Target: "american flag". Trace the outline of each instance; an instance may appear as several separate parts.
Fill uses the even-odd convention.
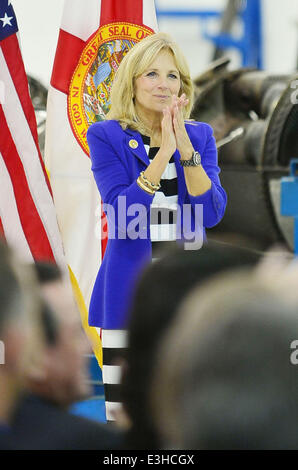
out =
[[[35,115],[29,92],[28,83],[19,44],[17,20],[10,0],[0,0],[0,232],[24,261],[43,260],[57,262],[61,267],[65,265],[62,244],[58,227],[50,186],[39,148]]]

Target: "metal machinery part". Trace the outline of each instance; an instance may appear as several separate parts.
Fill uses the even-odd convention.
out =
[[[232,26],[242,5],[243,0],[228,0],[226,7],[222,15],[220,29],[220,34],[231,33]],[[225,55],[225,50],[217,46],[216,46],[214,51],[213,58],[214,61]]]
[[[213,63],[207,71],[194,80],[195,88],[195,102],[191,117],[196,120],[209,123],[213,128],[218,148],[222,183],[228,195],[228,203],[226,213],[220,224],[210,232],[209,238],[222,239],[246,244],[254,248],[263,250],[277,242],[284,242],[293,251],[293,219],[280,216],[280,178],[289,174],[289,164],[291,159],[298,157],[298,80],[298,73],[294,75],[274,76],[262,71],[252,69],[228,70],[229,59],[222,58]]]

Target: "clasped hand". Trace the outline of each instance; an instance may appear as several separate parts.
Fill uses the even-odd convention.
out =
[[[193,148],[185,127],[183,113],[183,108],[188,104],[188,100],[185,94],[182,94],[179,98],[173,94],[172,105],[163,109],[163,118],[161,123],[162,133],[162,147],[168,151],[171,155],[178,149],[183,159],[187,159],[191,157],[193,150]]]

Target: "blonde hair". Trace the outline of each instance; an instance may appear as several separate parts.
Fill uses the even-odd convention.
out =
[[[184,56],[178,46],[167,33],[157,33],[147,37],[132,47],[132,48],[123,59],[116,74],[115,80],[112,87],[111,94],[111,107],[105,118],[118,120],[123,129],[130,128],[138,131],[144,133],[148,130],[137,114],[134,103],[134,96],[135,80],[147,69],[161,51],[165,50],[172,53],[175,64],[179,72],[181,82],[181,86],[178,95],[185,94],[189,101],[188,105],[183,109],[184,119],[189,118],[193,103],[193,88],[188,65]]]

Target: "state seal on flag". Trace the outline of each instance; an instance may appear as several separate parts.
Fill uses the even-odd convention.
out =
[[[73,132],[78,142],[86,154],[89,156],[89,149],[86,137],[87,131],[90,125],[96,122],[104,120],[107,113],[110,107],[110,90],[117,70],[123,58],[133,46],[133,45],[154,32],[153,30],[147,27],[128,23],[115,22],[100,27],[88,40],[77,65],[71,80],[68,97],[68,117]]]

